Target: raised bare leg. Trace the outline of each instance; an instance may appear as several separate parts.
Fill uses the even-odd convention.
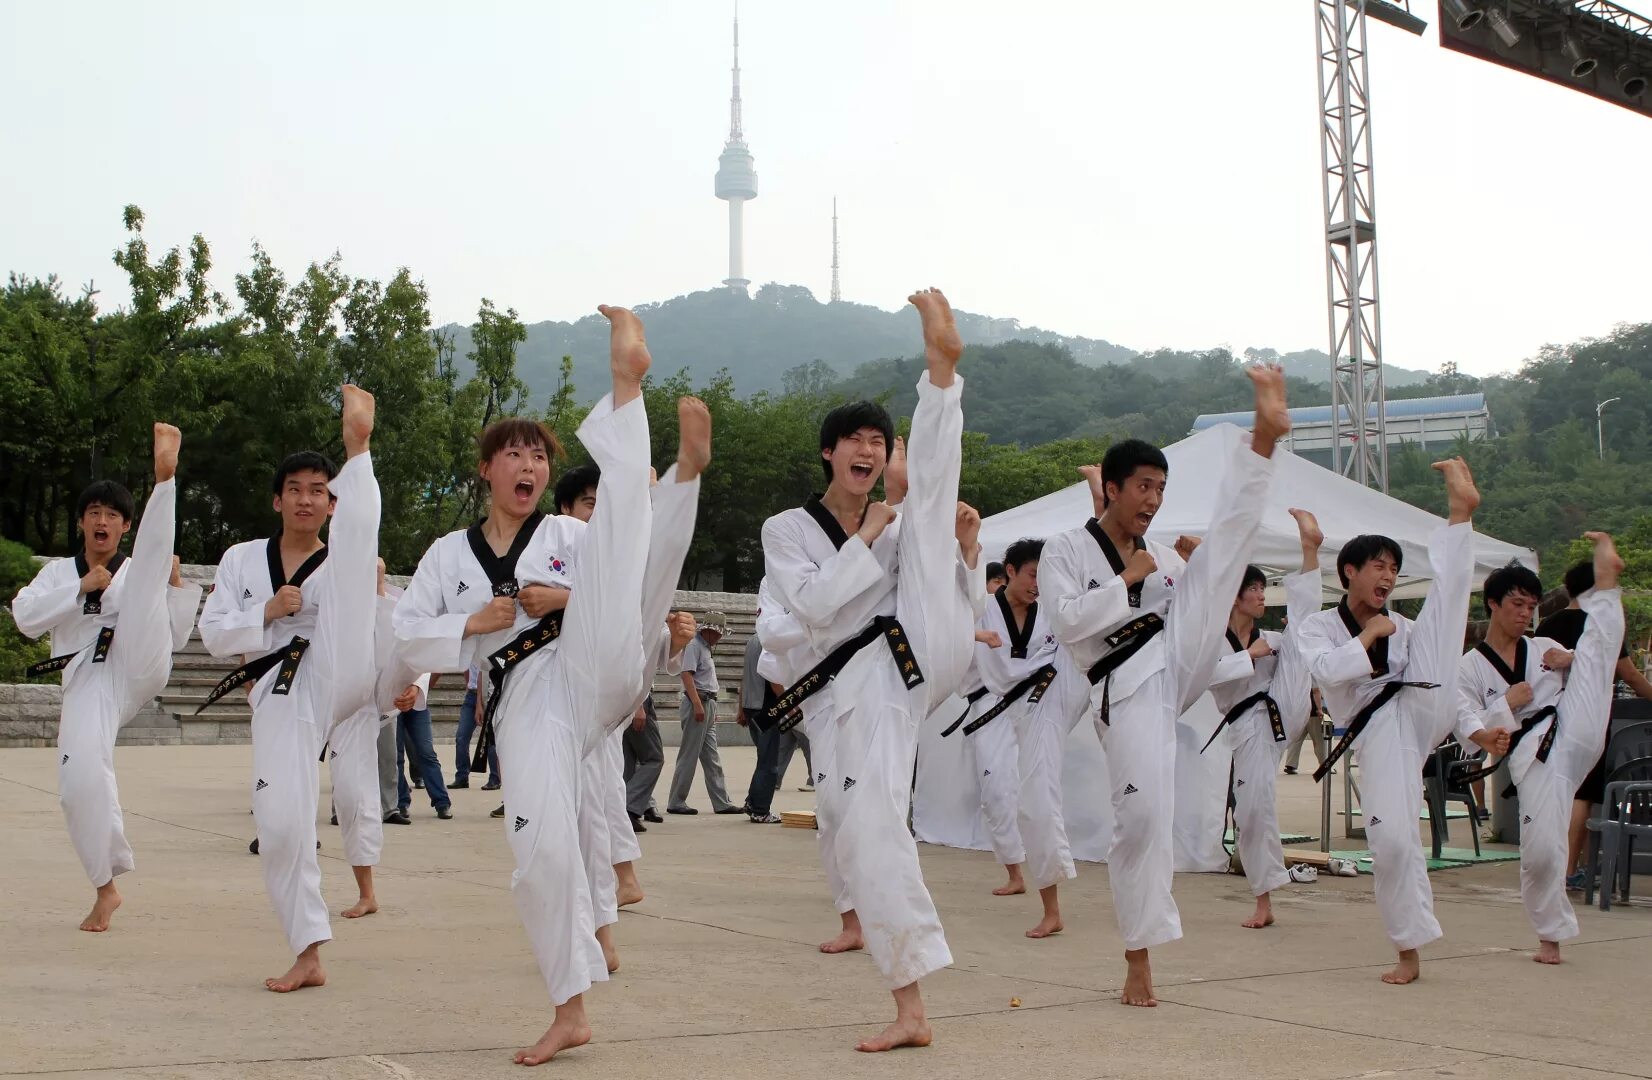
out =
[[[1448,520],[1450,524],[1461,524],[1471,520],[1474,511],[1481,502],[1481,497],[1475,485],[1469,467],[1463,458],[1456,457],[1432,463],[1432,468],[1442,473],[1446,484],[1448,500]]]
[[[712,422],[707,406],[698,397],[686,396],[678,400],[679,420],[679,449],[677,459],[677,482],[685,483],[700,475],[709,464],[711,457]]]
[[[1146,1007],[1155,1007],[1158,1003],[1153,991],[1148,949],[1126,950],[1127,976],[1121,997],[1121,1002],[1126,1005]]]
[[[342,917],[350,919],[363,917],[378,912],[371,866],[351,866],[358,888],[359,898],[356,904],[340,913]]]
[[[325,984],[326,975],[319,958],[320,943],[313,943],[300,953],[287,973],[280,977],[265,980],[266,988],[277,993],[285,993],[308,987],[318,987]]]
[[[122,900],[112,879],[108,883],[97,888],[95,901],[89,913],[79,926],[81,930],[89,932],[104,932],[109,928],[113,914],[120,905]]]
[[[616,904],[620,907],[633,905],[642,901],[645,897],[637,877],[633,861],[614,864],[616,879]]]
[[[1009,864],[1006,868],[1008,875],[1006,883],[992,890],[994,896],[1007,896],[1024,894],[1026,890],[1021,864]]]
[[[925,1015],[919,984],[915,982],[893,991],[897,1009],[897,1018],[876,1037],[863,1040],[856,1044],[856,1050],[863,1052],[881,1052],[903,1047],[923,1047],[931,1044],[932,1032]]]
[[[641,395],[641,384],[651,365],[651,356],[647,346],[642,322],[629,309],[599,304],[598,311],[611,322],[611,373],[613,381],[613,407],[617,409]]]
[[[833,954],[864,949],[864,941],[858,914],[853,908],[841,914],[842,926],[839,935],[819,946],[819,952]]]
[[[514,1062],[521,1065],[537,1065],[551,1060],[558,1052],[590,1042],[591,1033],[585,1014],[582,995],[576,995],[563,1004],[556,1007],[553,1023],[533,1046],[519,1051],[513,1057]]]
[[[1284,375],[1281,366],[1272,364],[1256,364],[1245,368],[1253,383],[1255,415],[1252,438],[1252,451],[1265,458],[1271,458],[1276,442],[1292,430],[1286,399]]]
[[[909,301],[918,309],[921,318],[929,378],[932,385],[943,389],[951,385],[963,348],[950,305],[939,289],[932,288],[919,291],[909,296]]]
[[[1058,933],[1063,929],[1058,900],[1058,886],[1053,884],[1038,890],[1043,907],[1043,917],[1037,925],[1024,933],[1027,938],[1042,939]]]
[[[1274,918],[1271,906],[1271,893],[1264,893],[1256,897],[1256,907],[1252,916],[1240,924],[1245,928],[1264,928],[1274,924]]]
[[[1381,976],[1383,982],[1393,985],[1405,985],[1420,979],[1420,955],[1416,949],[1400,951],[1396,966]]]

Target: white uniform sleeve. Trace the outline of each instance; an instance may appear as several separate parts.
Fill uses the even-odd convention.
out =
[[[1050,611],[1052,625],[1059,640],[1070,646],[1118,628],[1133,618],[1134,609],[1130,607],[1127,586],[1121,577],[1114,575],[1095,589],[1087,589],[1085,581],[1080,580],[1081,567],[1065,545],[1057,545],[1052,549],[1047,546],[1039,567],[1041,597],[1048,595],[1054,598]]]
[[[673,654],[671,650],[671,638],[669,628],[661,628],[658,647],[661,662],[654,667],[663,669],[665,673],[673,677],[681,675],[683,669],[682,660],[686,648]]]
[[[1506,694],[1500,695],[1488,702],[1482,702],[1475,652],[1471,650],[1463,655],[1459,663],[1457,686],[1456,714],[1454,732],[1459,742],[1466,745],[1474,732],[1489,728],[1513,728],[1518,726],[1507,703]]]
[[[987,596],[985,571],[986,560],[978,558],[975,568],[970,568],[963,558],[960,550],[957,566],[958,587],[968,604],[973,618],[978,619],[984,614]]]
[[[756,633],[766,652],[779,656],[807,642],[807,633],[802,624],[785,609],[769,589],[766,578],[759,585],[759,611],[756,623]]]
[[[1313,681],[1322,686],[1335,686],[1372,677],[1372,668],[1368,654],[1357,636],[1338,646],[1326,635],[1326,620],[1309,619],[1302,628],[1299,644]]]
[[[469,616],[464,613],[450,613],[446,610],[438,549],[441,543],[439,539],[423,556],[412,580],[397,602],[392,621],[397,643],[397,661],[410,670],[430,672],[458,672],[465,670],[464,633]]]
[[[1219,657],[1212,675],[1210,686],[1215,687],[1239,680],[1247,679],[1255,672],[1254,661],[1247,650],[1238,650]]]
[[[73,561],[69,560],[70,571],[65,582],[58,578],[63,573],[55,562],[42,567],[33,580],[21,590],[13,601],[11,609],[13,618],[20,632],[32,640],[41,637],[66,618],[76,613],[81,608],[81,596],[78,578],[73,575]]]
[[[174,652],[184,648],[188,641],[201,605],[203,590],[199,584],[185,580],[182,586],[168,586],[167,601],[170,618],[170,626]]]
[[[226,553],[226,557],[218,566],[212,591],[208,595],[199,622],[202,640],[209,652],[218,657],[249,655],[268,652],[273,648],[264,618],[263,602],[251,602],[251,608],[244,608],[239,598],[243,591],[241,560],[238,555]]]
[[[765,559],[765,575],[793,615],[806,627],[825,629],[832,626],[841,608],[850,600],[884,580],[884,569],[858,535],[852,536],[834,555],[818,566],[808,555],[791,522],[772,517],[762,528],[762,543]]]

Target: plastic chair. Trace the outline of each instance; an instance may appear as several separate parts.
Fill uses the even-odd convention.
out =
[[[1624,726],[1611,735],[1606,756],[1606,768],[1610,770],[1622,762],[1638,758],[1652,757],[1652,721],[1643,721]]]
[[[1429,811],[1433,859],[1440,860],[1444,842],[1449,839],[1448,801],[1464,802],[1468,808],[1475,855],[1480,856],[1480,811],[1470,783],[1459,779],[1480,765],[1484,751],[1473,757],[1465,756],[1463,746],[1451,740],[1435,750],[1423,769],[1425,796]]]
[[[1620,900],[1628,903],[1633,866],[1634,843],[1637,838],[1652,841],[1652,755],[1620,762],[1608,775],[1602,817],[1588,820],[1589,846],[1585,878],[1585,903],[1593,903],[1596,880],[1592,872],[1599,858],[1600,909],[1609,912],[1613,890],[1620,890]]]

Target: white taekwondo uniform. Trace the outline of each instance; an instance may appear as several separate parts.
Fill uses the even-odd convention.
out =
[[[1364,731],[1345,743],[1359,754],[1362,812],[1373,863],[1375,897],[1388,936],[1398,951],[1417,949],[1441,936],[1418,830],[1424,761],[1452,730],[1456,719],[1456,683],[1473,571],[1472,524],[1464,523],[1435,529],[1428,546],[1432,585],[1416,622],[1390,611],[1396,631],[1367,653],[1345,602],[1303,619],[1300,643],[1313,683],[1320,688],[1327,710],[1345,728],[1354,725],[1361,711],[1385,694],[1390,695],[1372,714]],[[1458,737],[1465,743],[1478,725],[1457,725]],[[1322,779],[1334,762],[1334,752],[1315,775]],[[1396,692],[1386,688],[1395,684],[1426,683],[1435,687],[1406,686]]]
[[[339,722],[374,703],[378,671],[375,662],[376,585],[380,496],[370,453],[350,458],[329,485],[336,501],[327,544],[292,575],[303,595],[300,611],[264,624],[264,606],[287,583],[277,537],[234,545],[222,557],[200,621],[202,640],[215,656],[238,656],[253,664],[280,659],[257,676],[252,694],[253,804],[265,885],[293,954],[330,939],[330,922],[320,889],[320,871],[315,849],[320,753]],[[214,692],[228,692],[242,684],[231,675]]]
[[[1092,681],[1089,708],[1106,751],[1115,826],[1108,857],[1109,880],[1121,936],[1128,951],[1149,948],[1181,937],[1179,915],[1172,896],[1174,780],[1177,717],[1206,690],[1223,641],[1213,630],[1226,622],[1266,498],[1274,464],[1245,445],[1234,458],[1204,541],[1187,564],[1168,546],[1145,540],[1158,568],[1135,588],[1127,588],[1120,575],[1126,564],[1095,520],[1046,540],[1039,569],[1041,605],[1047,605],[1054,631]],[[1157,620],[1163,628],[1142,645],[1144,629]],[[1110,674],[1097,674],[1110,664],[1118,664]]]
[[[1566,893],[1568,830],[1574,793],[1596,760],[1605,739],[1624,623],[1620,589],[1592,589],[1578,599],[1588,617],[1571,665],[1563,675],[1544,664],[1545,653],[1563,646],[1548,638],[1521,638],[1517,644],[1516,664],[1512,669],[1485,643],[1463,654],[1458,671],[1459,725],[1512,730],[1518,739],[1508,757],[1511,777],[1517,788],[1520,808],[1521,896],[1529,918],[1540,940],[1559,942],[1578,936],[1577,919]],[[1532,691],[1531,702],[1512,712],[1505,698],[1509,687],[1524,680]]]
[[[615,409],[606,395],[581,424],[578,436],[601,470],[596,509],[588,525],[568,517],[542,517],[524,524],[509,556],[494,557],[477,527],[448,534],[429,548],[394,614],[399,655],[409,669],[459,673],[478,662],[487,673],[515,655],[494,709],[506,810],[503,820],[516,865],[511,889],[553,1004],[559,1005],[609,977],[595,933],[589,882],[579,844],[578,815],[582,759],[624,720],[643,683],[645,660],[640,615],[651,522],[648,424],[641,397]],[[572,588],[557,637],[548,637],[555,620],[536,620],[520,610],[512,630],[466,638],[465,622],[501,589],[511,596],[517,584]]]
[[[1240,642],[1231,629],[1225,634],[1229,651],[1221,657],[1212,676],[1211,694],[1224,720],[1218,731],[1231,725],[1233,748],[1232,783],[1236,844],[1252,894],[1258,897],[1287,884],[1276,804],[1276,779],[1282,754],[1306,726],[1311,710],[1311,683],[1299,644],[1301,624],[1321,607],[1321,579],[1318,570],[1290,575],[1284,579],[1287,602],[1287,631],[1253,630],[1252,642]],[[1257,661],[1247,651],[1258,635],[1266,639],[1273,652]]]
[[[91,883],[99,888],[134,868],[133,854],[125,835],[112,754],[119,730],[163,690],[170,675],[173,651],[187,642],[201,598],[199,585],[170,586],[175,530],[176,481],[157,483],[148,499],[133,544],[133,557],[112,559],[112,584],[100,593],[81,595],[80,580],[88,570],[83,555],[48,562],[13,601],[11,612],[20,632],[31,639],[50,634],[48,666],[64,672],[59,732],[59,797],[73,846]]]

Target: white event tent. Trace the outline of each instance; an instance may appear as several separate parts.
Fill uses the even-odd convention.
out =
[[[1341,594],[1334,559],[1343,542],[1361,533],[1380,532],[1401,544],[1404,566],[1396,597],[1426,596],[1428,537],[1444,520],[1278,448],[1275,455],[1275,473],[1250,560],[1265,570],[1272,583],[1301,564],[1297,527],[1287,508],[1298,507],[1314,511],[1325,535],[1319,562],[1328,601]],[[1220,718],[1207,694],[1177,721],[1176,864],[1177,871],[1221,871],[1227,864],[1223,846],[1226,789],[1232,750],[1226,734],[1201,755],[1199,751]],[[963,709],[955,698],[926,720],[920,732],[913,821],[921,841],[980,850],[988,849],[975,779],[967,765],[961,732],[944,739],[938,735]],[[1181,534],[1203,536],[1233,455],[1247,451],[1248,433],[1229,423],[1209,427],[1164,449],[1170,468],[1165,500],[1148,534],[1169,545]],[[1104,862],[1113,824],[1104,752],[1087,716],[1070,733],[1064,767],[1064,811],[1074,858]],[[985,520],[980,531],[984,558],[997,559],[1016,538],[1049,536],[1079,526],[1095,513],[1087,484],[1082,481]],[[1484,536],[1475,537],[1475,586],[1494,569],[1515,560],[1536,569],[1534,552]],[[1273,587],[1268,602],[1283,603],[1282,591]]]

